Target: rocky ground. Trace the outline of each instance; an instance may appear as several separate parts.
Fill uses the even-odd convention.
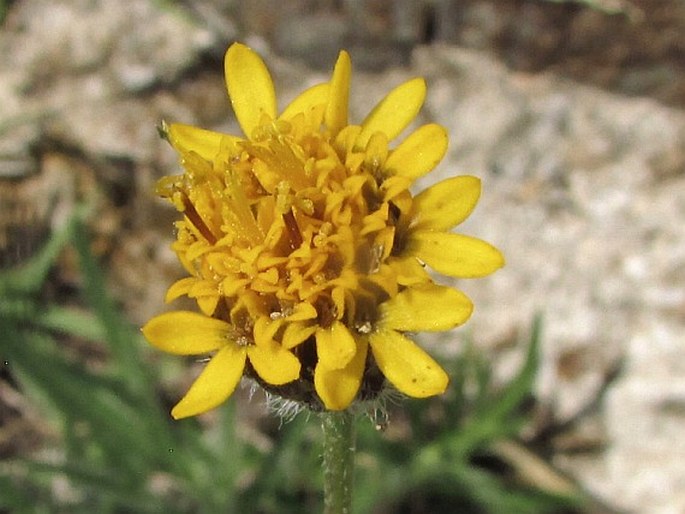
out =
[[[391,87],[414,75],[426,76],[430,90],[421,118],[445,124],[451,135],[449,155],[427,182],[457,173],[477,174],[484,182],[483,201],[462,230],[495,243],[507,255],[507,267],[490,278],[460,285],[475,299],[477,310],[467,330],[499,359],[503,380],[521,357],[508,343],[517,334],[526,332],[535,313],[544,313],[544,357],[538,389],[541,403],[560,424],[575,417],[609,385],[596,411],[554,441],[553,462],[607,504],[633,513],[685,513],[685,231],[685,86],[685,8],[683,2],[596,2],[621,8],[617,14],[543,1],[464,2],[447,25],[441,2],[432,2],[410,23],[378,2],[367,2],[375,9],[350,41],[350,16],[325,10],[313,15],[298,6],[317,2],[282,2],[271,10],[268,2],[254,2],[249,8],[207,0],[190,4],[133,0],[123,10],[116,0],[21,0],[9,3],[0,41],[0,262],[7,268],[31,252],[50,229],[59,225],[79,198],[97,198],[99,215],[93,223],[97,251],[106,262],[115,292],[135,324],[160,310],[164,291],[180,270],[167,247],[173,213],[151,195],[155,178],[178,169],[175,155],[157,136],[155,127],[162,118],[230,132],[237,132],[224,92],[221,57],[229,41],[241,37],[265,55],[284,103],[303,87],[326,78],[320,66],[345,43],[361,66],[353,80],[352,109],[358,119]]]

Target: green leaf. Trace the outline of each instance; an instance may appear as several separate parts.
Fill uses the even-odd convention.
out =
[[[81,269],[84,279],[84,293],[87,302],[101,323],[108,343],[114,357],[116,369],[120,371],[126,382],[137,391],[142,394],[149,393],[152,389],[148,372],[143,368],[139,353],[140,336],[132,331],[122,319],[112,300],[106,291],[106,285],[104,276],[90,250],[90,241],[85,228],[82,223],[76,223],[73,230],[73,242],[79,256]]]
[[[513,413],[532,392],[536,375],[539,365],[539,356],[542,325],[542,318],[538,314],[534,319],[531,331],[530,339],[525,360],[523,365],[516,376],[509,382],[493,404],[486,408],[486,416],[492,418],[501,419]]]

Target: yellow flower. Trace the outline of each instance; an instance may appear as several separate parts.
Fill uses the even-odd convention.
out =
[[[253,378],[270,392],[316,409],[343,410],[357,400],[374,399],[388,383],[409,396],[426,397],[444,392],[449,380],[443,369],[405,334],[409,331],[446,331],[468,320],[473,305],[461,291],[434,283],[424,266],[451,277],[481,277],[494,271],[505,263],[499,251],[484,241],[449,232],[470,214],[480,195],[480,180],[469,176],[449,178],[412,197],[408,187],[439,164],[447,149],[446,129],[436,124],[422,125],[392,149],[388,144],[414,120],[425,99],[425,81],[417,77],[393,89],[358,126],[347,123],[351,65],[348,53],[341,51],[330,81],[306,90],[278,115],[273,82],[261,57],[238,42],[229,48],[225,57],[226,87],[244,138],[177,124],[163,127],[166,136],[181,157],[184,174],[160,179],[157,193],[170,200],[185,217],[176,223],[177,239],[173,247],[189,275],[169,287],[167,302],[185,294],[195,299],[202,313],[179,311],[157,315],[142,330],[151,344],[168,352],[184,355],[213,354],[210,361],[171,414],[176,418],[196,415],[218,406],[230,396],[243,375]]]

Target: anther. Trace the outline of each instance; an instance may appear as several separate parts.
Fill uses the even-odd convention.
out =
[[[303,242],[303,239],[293,212],[292,209],[282,215],[284,221],[288,236],[289,242],[289,246],[292,251],[300,247]]]
[[[186,194],[182,193],[183,204],[184,208],[184,214],[210,244],[214,245],[218,240],[205,223]]]

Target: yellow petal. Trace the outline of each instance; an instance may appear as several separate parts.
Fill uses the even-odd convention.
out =
[[[367,143],[365,151],[365,162],[368,172],[375,174],[377,170],[381,169],[386,161],[388,154],[388,139],[385,133],[381,132],[376,132],[372,134]]]
[[[286,317],[286,321],[302,321],[316,318],[318,314],[317,310],[311,303],[307,302],[301,302],[295,305],[291,313]]]
[[[250,138],[255,128],[259,126],[262,115],[266,114],[272,119],[276,118],[277,112],[276,97],[273,82],[265,64],[259,55],[245,45],[238,43],[233,43],[227,50],[224,61],[227,90],[237,119],[245,135]]]
[[[383,181],[381,188],[383,195],[383,200],[386,201],[394,200],[399,195],[407,192],[411,184],[411,179],[401,176],[391,176]]]
[[[282,385],[297,379],[300,373],[300,363],[296,356],[277,343],[272,341],[271,343],[258,346],[248,346],[247,351],[250,362],[259,376],[266,382],[273,385]]]
[[[165,302],[168,303],[174,300],[183,295],[187,295],[190,290],[195,283],[198,279],[194,277],[187,277],[179,280],[170,286],[166,294],[165,298]]]
[[[246,355],[245,348],[232,344],[224,347],[212,358],[192,385],[186,394],[171,411],[172,417],[179,419],[203,413],[216,407],[228,399],[235,389],[243,373]]]
[[[279,119],[287,120],[300,113],[305,113],[318,105],[325,104],[328,100],[330,87],[328,83],[322,83],[311,87],[303,92],[288,105],[280,116]]]
[[[341,51],[337,61],[331,78],[328,101],[324,117],[325,123],[333,135],[337,134],[340,130],[348,124],[348,106],[351,71],[351,63],[349,55],[346,51]]]
[[[226,138],[233,139],[239,139],[232,136],[188,125],[178,124],[172,124],[168,127],[167,136],[169,141],[176,150],[182,154],[194,152],[204,159],[208,161],[212,162],[220,152],[222,140]]]
[[[271,344],[277,331],[278,331],[284,320],[280,319],[272,320],[267,317],[259,317],[256,321],[253,328],[253,333],[255,344],[259,346],[262,345],[267,345]]]
[[[316,391],[319,396],[328,410],[342,410],[348,407],[356,397],[360,386],[365,366],[368,344],[365,340],[359,340],[358,349],[354,357],[344,368],[332,370],[321,365],[317,365],[314,375],[314,382]]]
[[[346,125],[335,137],[335,147],[340,151],[345,153],[345,163],[356,157],[361,157],[363,160],[363,155],[354,146],[359,134],[361,131],[361,127],[357,125]]]
[[[282,346],[287,349],[291,349],[300,344],[306,340],[316,332],[316,326],[309,326],[301,322],[290,322],[285,329],[282,338]]]
[[[394,330],[386,329],[380,329],[370,335],[370,342],[373,355],[380,370],[391,383],[400,391],[412,397],[421,398],[443,393],[449,382],[448,376],[438,363],[412,341]]]
[[[345,325],[341,321],[336,321],[328,328],[318,328],[316,332],[316,340],[317,352],[319,363],[328,369],[342,369],[350,362],[357,352],[357,345],[355,339]]]
[[[463,235],[428,231],[418,231],[410,234],[409,241],[405,250],[405,255],[414,255],[427,264],[436,271],[445,275],[461,278],[472,278],[485,276],[495,271],[504,265],[504,258],[500,251],[488,243],[479,239]]]
[[[445,155],[448,145],[447,131],[442,126],[435,124],[428,124],[419,128],[402,141],[399,146],[390,153],[385,165],[386,173],[416,179],[426,174],[435,168]]]
[[[188,296],[192,298],[207,296],[218,295],[217,286],[214,282],[207,280],[200,279],[196,279],[188,292]]]
[[[142,329],[143,334],[150,343],[161,350],[178,355],[196,355],[206,353],[220,348],[230,343],[229,335],[231,331],[231,325],[221,320],[211,318],[195,312],[187,311],[172,311],[157,316],[151,319]]]
[[[406,286],[411,286],[416,284],[423,283],[430,281],[431,279],[424,267],[415,256],[392,257],[386,262],[396,274],[398,284]]]
[[[465,220],[471,213],[475,207],[480,196],[481,186],[479,178],[471,176],[459,176],[444,180],[426,189],[416,196],[413,203],[414,215],[413,229],[418,230],[435,230],[442,231],[451,229]]]
[[[362,130],[356,144],[364,148],[372,134],[376,132],[383,132],[388,136],[388,140],[392,140],[406,128],[416,116],[424,102],[426,91],[425,81],[421,78],[416,78],[402,84],[394,89],[380,101],[362,123]]]
[[[195,299],[202,313],[209,317],[213,315],[215,311],[218,304],[219,298],[219,294],[212,294],[214,295],[199,296]]]
[[[441,331],[448,330],[465,322],[471,315],[473,306],[468,297],[456,289],[431,283],[427,283],[408,288],[379,306],[381,326],[401,331]]]

